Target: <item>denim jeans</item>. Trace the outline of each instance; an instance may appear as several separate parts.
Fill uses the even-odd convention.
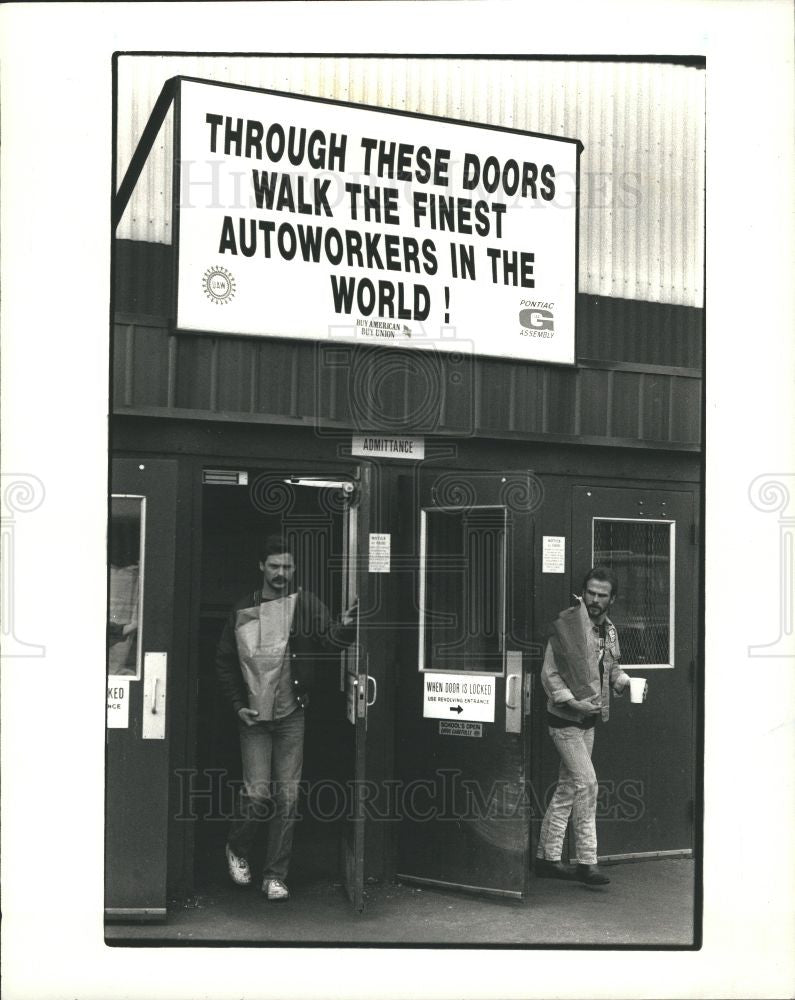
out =
[[[591,760],[595,729],[580,729],[574,725],[558,728],[550,727],[549,731],[561,760],[557,787],[543,819],[536,856],[549,860],[560,860],[566,829],[570,814],[573,821],[576,857],[580,864],[595,864],[597,859],[595,820],[598,784]]]
[[[243,785],[240,795],[241,818],[233,823],[228,839],[229,845],[236,854],[248,858],[261,831],[267,826],[267,841],[264,862],[263,877],[285,878],[289,868],[303,760],[304,709],[298,708],[289,715],[278,720],[258,722],[250,726],[240,721],[239,730],[243,771]]]

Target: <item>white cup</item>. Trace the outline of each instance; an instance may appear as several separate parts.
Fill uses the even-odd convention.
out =
[[[645,701],[647,693],[647,681],[645,677],[632,677],[630,680],[630,699],[633,704],[639,704]]]

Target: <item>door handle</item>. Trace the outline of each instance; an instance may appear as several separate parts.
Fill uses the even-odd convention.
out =
[[[165,740],[167,680],[167,654],[163,652],[145,652],[144,657],[144,694],[142,710],[142,722],[141,735],[142,739]]]
[[[367,677],[367,681],[368,685],[372,681],[373,687],[372,699],[368,698],[366,705],[368,708],[375,704],[377,697],[377,684],[376,679],[368,674]]]
[[[505,732],[510,733],[521,733],[522,729],[521,695],[522,671],[522,652],[514,650],[509,650],[506,655],[505,704]]]
[[[508,675],[506,686],[506,708],[515,709],[518,707],[512,696],[520,679],[518,675],[514,674]]]

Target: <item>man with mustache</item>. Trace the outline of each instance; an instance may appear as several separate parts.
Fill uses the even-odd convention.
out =
[[[332,622],[327,608],[312,592],[291,588],[295,572],[294,557],[282,536],[270,535],[260,554],[261,587],[236,603],[223,630],[216,652],[216,672],[223,692],[237,716],[243,771],[243,784],[240,795],[241,818],[232,824],[225,849],[229,875],[237,885],[250,885],[252,878],[250,859],[259,834],[268,826],[261,890],[268,901],[286,900],[290,895],[285,881],[289,867],[303,760],[304,714],[315,669],[321,659],[330,665],[339,665],[339,650],[355,641],[356,604]]]
[[[620,695],[629,686],[630,678],[619,667],[620,651],[616,629],[606,614],[618,595],[618,582],[611,569],[596,565],[584,577],[582,595],[577,606],[563,611],[553,624],[540,677],[547,696],[547,726],[560,758],[559,782],[542,821],[535,868],[536,876],[579,881],[589,885],[604,885],[611,881],[597,865],[595,817],[598,785],[591,759],[596,721],[609,719],[610,692]],[[566,865],[561,860],[563,841],[570,814],[573,820],[577,865]]]

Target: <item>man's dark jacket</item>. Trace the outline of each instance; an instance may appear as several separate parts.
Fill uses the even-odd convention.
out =
[[[316,668],[324,666],[330,668],[338,666],[340,650],[355,641],[356,626],[346,626],[332,621],[325,605],[313,593],[299,589],[291,629],[288,651],[292,679],[297,699],[301,705],[307,704]],[[225,624],[216,652],[215,666],[220,687],[235,713],[249,705],[248,696],[239,662],[235,634],[238,611],[259,606],[262,601],[262,590],[256,590],[242,598],[235,604]]]

